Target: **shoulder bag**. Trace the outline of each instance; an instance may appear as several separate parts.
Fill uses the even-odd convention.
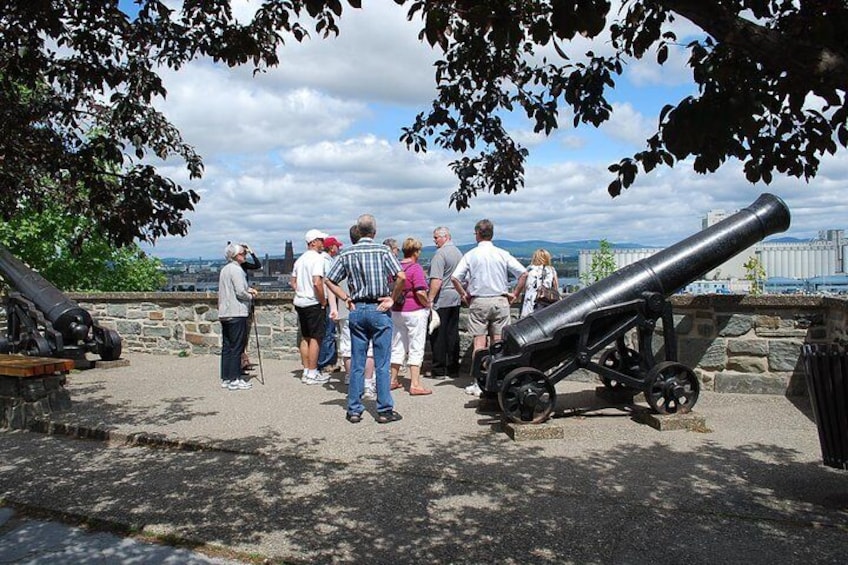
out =
[[[545,267],[541,285],[538,290],[536,295],[535,304],[541,306],[546,306],[559,301],[561,297],[557,287],[556,277],[554,276],[550,286],[545,284],[545,276],[547,273],[547,267]]]

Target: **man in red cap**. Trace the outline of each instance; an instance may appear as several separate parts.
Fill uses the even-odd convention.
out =
[[[337,351],[336,328],[338,313],[336,296],[325,287],[325,294],[329,299],[329,307],[327,311],[326,327],[319,351],[318,362],[318,369],[320,373],[334,373],[338,359]],[[332,235],[324,239],[325,275],[330,269],[343,243]]]

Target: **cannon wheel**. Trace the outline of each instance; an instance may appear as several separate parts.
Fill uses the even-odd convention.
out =
[[[554,386],[542,371],[529,367],[519,367],[511,371],[506,375],[499,397],[499,403],[504,414],[515,423],[524,424],[536,424],[544,422],[551,414],[555,405],[556,395]]]
[[[485,385],[485,375],[487,374],[490,361],[490,356],[488,350],[484,349],[480,349],[474,353],[472,360],[471,375],[476,377],[476,381],[482,390]]]
[[[107,361],[111,361],[119,359],[122,351],[122,339],[116,331],[109,329],[104,329],[101,335],[97,337],[98,352],[102,360]]]
[[[52,350],[48,341],[46,338],[39,334],[35,334],[25,341],[24,354],[28,356],[39,357],[48,357],[52,356]]]
[[[646,381],[645,397],[650,407],[656,412],[662,414],[688,413],[697,402],[700,386],[697,378],[692,369],[678,362],[668,361],[657,364],[649,371]]]
[[[603,352],[599,360],[599,364],[606,367],[628,375],[632,374],[630,367],[641,364],[641,357],[639,353],[633,349],[627,348],[624,351],[624,357],[619,352],[619,350],[614,348]],[[625,390],[628,387],[622,383],[605,375],[599,375],[602,384],[608,389],[615,391]]]

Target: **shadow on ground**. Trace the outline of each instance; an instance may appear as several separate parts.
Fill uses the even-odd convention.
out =
[[[814,464],[797,462],[793,451],[766,444],[752,444],[732,451],[707,442],[698,452],[678,452],[666,446],[627,446],[589,452],[578,460],[553,459],[533,446],[504,450],[495,436],[458,437],[453,441],[408,449],[398,444],[391,459],[335,463],[294,456],[266,456],[213,451],[190,452],[139,447],[110,449],[105,444],[16,432],[0,435],[5,462],[0,468],[7,498],[128,524],[288,560],[318,562],[396,562],[400,555],[406,562],[599,563],[650,561],[664,563],[713,563],[725,557],[734,562],[841,562],[844,557],[848,494],[844,476]],[[243,445],[279,445],[284,439],[270,433],[246,438]],[[288,440],[286,453],[310,447]],[[32,469],[30,480],[20,478],[20,469]]]

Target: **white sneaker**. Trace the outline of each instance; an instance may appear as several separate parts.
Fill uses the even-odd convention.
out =
[[[464,389],[466,394],[480,398],[482,392],[478,384],[476,382],[469,386]]]
[[[243,390],[251,389],[253,386],[253,384],[242,379],[239,379],[235,381],[238,387],[238,389]]]
[[[221,383],[221,388],[226,389],[229,387],[230,381],[224,380],[222,380]]]
[[[306,384],[309,378],[307,374],[307,369],[303,369],[302,371],[302,375],[300,379],[302,383]]]
[[[368,389],[365,389],[362,396],[362,399],[367,400],[376,400],[377,396],[376,391]]]
[[[227,386],[228,390],[232,391],[236,391],[240,390],[239,386],[238,385],[238,380],[227,381]]]
[[[305,384],[310,385],[321,384],[325,384],[330,380],[330,375],[325,373],[319,372],[313,377],[307,377]]]

